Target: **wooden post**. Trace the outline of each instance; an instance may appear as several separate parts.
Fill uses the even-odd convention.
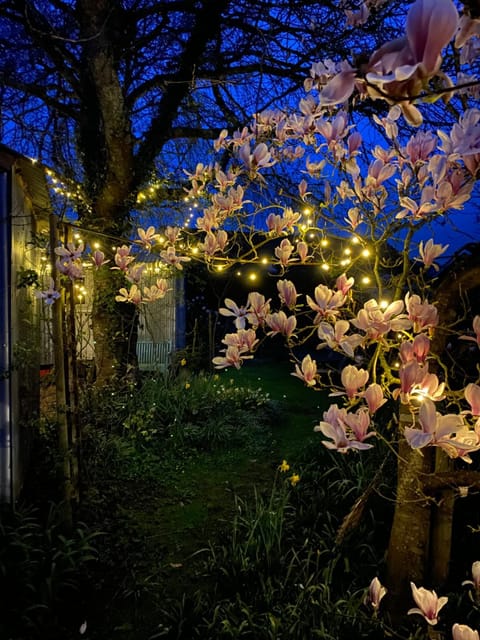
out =
[[[65,297],[61,289],[59,275],[56,268],[56,255],[54,251],[58,244],[57,218],[51,213],[49,221],[50,243],[51,276],[55,284],[55,289],[63,294],[52,306],[52,336],[54,359],[54,365],[56,400],[56,407],[59,453],[61,460],[61,466],[63,493],[62,518],[65,528],[72,528],[73,524],[72,503],[72,486],[71,457],[68,420],[67,415],[67,385],[64,354],[64,309]]]

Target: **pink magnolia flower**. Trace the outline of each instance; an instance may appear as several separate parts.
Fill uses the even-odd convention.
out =
[[[255,348],[259,341],[256,337],[256,332],[252,329],[238,329],[237,333],[226,334],[222,341],[227,347],[232,346],[236,347],[241,354],[252,351]]]
[[[125,288],[121,288],[115,298],[116,302],[125,302],[134,304],[139,305],[142,301],[142,294],[140,289],[136,284],[132,284],[129,290]]]
[[[348,453],[351,449],[362,450],[366,450],[372,448],[372,445],[354,440],[348,437],[345,428],[341,423],[337,422],[333,424],[322,420],[318,425],[314,427],[314,431],[322,433],[329,439],[321,442],[325,447],[329,449],[338,451],[340,453]]]
[[[226,350],[224,356],[218,356],[213,358],[212,361],[216,369],[221,369],[226,368],[233,365],[236,369],[240,369],[244,359],[251,359],[254,357],[251,355],[246,355],[240,352],[239,348],[235,346],[228,346]]]
[[[458,121],[453,126],[449,135],[441,131],[437,132],[442,141],[442,147],[447,156],[450,161],[461,159],[470,173],[475,177],[480,166],[480,109],[473,108],[465,111]]]
[[[422,364],[425,362],[430,349],[431,342],[429,338],[424,334],[418,334],[414,339],[412,344],[413,354],[417,361]]]
[[[480,640],[479,632],[466,625],[455,623],[452,627],[452,636],[453,640]]]
[[[291,373],[291,375],[297,377],[303,381],[307,386],[315,386],[317,381],[317,367],[316,363],[309,354],[302,359],[301,368],[297,363],[295,366],[295,372]]]
[[[337,290],[342,292],[343,295],[347,295],[347,294],[353,286],[355,281],[353,277],[347,278],[346,274],[344,273],[339,276],[336,280],[335,286]]]
[[[82,264],[80,260],[76,260],[62,259],[61,258],[56,261],[55,265],[57,270],[64,275],[68,276],[72,280],[83,278],[84,274]]]
[[[465,387],[464,392],[465,398],[469,404],[471,408],[471,413],[475,416],[480,416],[480,386],[474,383],[470,383]]]
[[[296,246],[296,249],[300,259],[300,262],[303,263],[305,262],[308,256],[308,245],[307,243],[303,241],[299,241]]]
[[[370,14],[370,10],[364,1],[360,6],[359,11],[345,10],[346,23],[349,26],[355,27],[363,25],[367,21]]]
[[[457,433],[463,431],[465,426],[462,416],[454,414],[440,415],[436,410],[434,402],[427,398],[422,403],[419,410],[418,419],[422,429],[411,427],[406,427],[404,431],[404,435],[409,445],[415,449],[419,449],[429,445],[434,445],[441,446],[455,443],[452,436]]]
[[[442,401],[445,397],[444,393],[445,385],[444,381],[441,384],[436,374],[430,373],[426,369],[423,377],[415,384],[413,386],[410,392],[412,396],[417,396],[422,399],[424,398],[428,398],[434,401]]]
[[[192,258],[185,256],[178,256],[176,253],[175,247],[169,245],[166,249],[161,251],[160,256],[162,260],[179,270],[183,270],[182,262],[190,262]]]
[[[405,302],[409,318],[413,325],[413,329],[415,333],[418,333],[425,329],[429,329],[438,325],[438,312],[434,305],[428,303],[428,301],[422,301],[420,297],[416,294],[407,293],[405,297]]]
[[[143,274],[146,268],[146,264],[136,264],[130,263],[127,267],[125,273],[125,277],[130,283],[139,284],[143,276]]]
[[[314,320],[314,324],[318,324],[323,319],[334,318],[339,312],[339,308],[345,303],[346,299],[345,295],[340,291],[335,292],[326,286],[321,284],[316,287],[314,293],[314,300],[309,296],[307,296],[307,302],[311,309],[317,312]]]
[[[370,606],[376,611],[378,610],[381,601],[386,594],[387,590],[381,583],[377,576],[371,582],[369,586],[368,592],[365,598],[365,604]]]
[[[374,413],[382,406],[388,401],[384,397],[382,387],[377,383],[371,383],[366,389],[363,394],[363,397],[367,403],[368,411],[372,414]]]
[[[279,261],[282,266],[287,266],[289,260],[294,248],[287,238],[284,238],[278,247],[275,247],[274,252]]]
[[[266,219],[266,223],[268,231],[275,235],[281,235],[285,228],[285,223],[282,216],[275,214],[273,212],[268,215]]]
[[[418,164],[422,164],[428,161],[431,154],[435,149],[439,139],[430,131],[418,131],[415,135],[410,138],[405,148],[406,155],[410,164],[414,166]]]
[[[391,101],[406,98],[399,103],[406,118],[412,125],[419,125],[422,121],[421,115],[408,99],[417,95],[433,76],[437,76],[441,65],[441,51],[450,42],[457,28],[458,13],[452,0],[417,0],[411,6],[407,15],[406,28],[406,36],[388,43],[375,52],[369,60],[366,81],[374,87],[368,91],[375,96],[375,89],[378,89],[377,96]]]
[[[403,363],[399,370],[400,388],[395,390],[392,395],[395,399],[399,396],[402,403],[404,404],[408,404],[410,397],[410,395],[415,385],[423,379],[425,374],[425,369],[414,359],[413,359]]]
[[[407,317],[403,312],[404,306],[403,301],[399,300],[392,302],[384,311],[376,300],[370,299],[365,303],[363,308],[357,313],[357,317],[351,321],[354,326],[365,332],[368,339],[373,340],[377,340],[386,334],[390,331],[400,331],[410,328],[411,323]]]
[[[102,251],[98,250],[96,250],[92,253],[91,258],[93,263],[96,269],[97,269],[106,264],[110,262],[110,260],[105,260],[105,255]]]
[[[117,248],[114,258],[115,265],[111,270],[120,270],[126,272],[130,264],[135,260],[134,256],[130,255],[130,247],[126,245],[122,245],[121,247]]]
[[[328,439],[321,442],[327,449],[331,449],[343,453],[347,453],[352,449],[356,449],[362,451],[372,448],[372,445],[355,439],[351,428],[347,433],[347,423],[348,415],[346,409],[339,409],[336,404],[329,406],[329,410],[324,412],[322,421],[314,427],[314,431],[323,433]],[[358,432],[362,433],[361,428]]]
[[[266,168],[272,166],[275,162],[266,144],[264,143],[259,143],[251,153],[250,142],[245,142],[240,148],[238,153],[239,157],[245,165],[251,177],[255,177],[259,169]]]
[[[165,235],[169,243],[170,242],[173,246],[178,239],[182,230],[178,227],[173,227],[169,225],[168,224],[165,231]]]
[[[290,309],[294,309],[296,305],[298,295],[295,286],[292,281],[284,280],[280,280],[277,282],[277,286],[279,297],[281,302]]]
[[[149,226],[147,230],[140,228],[137,229],[137,233],[140,239],[140,242],[145,249],[150,250],[156,244],[160,241],[161,236],[155,232],[154,226]]]
[[[35,297],[44,301],[44,303],[50,306],[53,305],[56,300],[60,298],[60,292],[55,289],[55,285],[54,281],[51,277],[49,280],[49,285],[48,289],[41,291],[36,290],[34,293]]]
[[[439,271],[439,267],[434,262],[436,258],[440,256],[448,249],[449,245],[434,244],[433,239],[429,239],[424,246],[423,241],[419,243],[419,254],[421,259],[423,263],[426,268],[433,266],[436,271]]]
[[[62,261],[75,261],[81,259],[84,249],[84,245],[82,241],[77,247],[74,243],[70,242],[65,245],[57,247],[54,250],[55,254],[59,256]]]
[[[477,594],[480,595],[480,561],[475,561],[472,565],[471,572],[472,576],[472,580],[466,580],[462,582],[462,585],[469,585],[473,586]]]
[[[265,297],[261,294],[257,292],[250,292],[247,299],[247,319],[250,324],[255,327],[264,325],[266,321],[266,317],[270,312],[270,299],[265,301]]]
[[[363,442],[368,438],[374,436],[376,432],[368,432],[368,429],[371,423],[370,415],[367,407],[361,407],[354,413],[347,413],[344,420],[345,424],[352,434],[352,439],[358,442]]]
[[[291,339],[296,327],[297,321],[295,315],[287,316],[283,310],[275,313],[268,314],[265,319],[266,323],[271,330],[266,334],[271,336],[279,334]]]
[[[473,329],[475,333],[475,337],[469,336],[464,335],[460,336],[460,339],[470,341],[476,342],[479,347],[480,347],[480,315],[476,315],[473,320]]]
[[[345,389],[349,399],[353,398],[357,393],[359,388],[365,385],[369,378],[369,374],[367,370],[359,369],[353,365],[348,365],[343,368],[341,375],[341,382]]]
[[[245,327],[247,316],[247,310],[244,306],[240,307],[230,298],[224,299],[225,307],[219,308],[219,313],[224,316],[229,317],[235,317],[235,327],[238,329],[244,329]]]
[[[345,102],[350,96],[357,85],[363,93],[386,100],[390,104],[398,103],[407,120],[417,127],[422,121],[421,114],[412,103],[411,99],[418,95],[433,77],[440,75],[441,52],[453,37],[457,28],[458,13],[452,0],[416,0],[410,7],[407,16],[405,36],[387,43],[374,52],[367,64],[365,80],[357,77],[357,71],[344,61],[339,72],[329,80],[321,92],[320,101],[323,106],[331,106]]]
[[[168,290],[169,289],[163,286],[160,287],[156,284],[154,284],[149,287],[148,286],[144,287],[143,294],[142,302],[153,302],[164,298]]]
[[[417,607],[413,608],[408,611],[408,615],[416,613],[424,617],[428,624],[433,625],[437,625],[439,612],[448,601],[448,597],[442,597],[438,598],[437,594],[433,591],[428,590],[422,587],[418,588],[412,581],[410,584],[412,590],[412,594]]]
[[[325,342],[319,345],[319,349],[326,346],[334,350],[338,348],[342,349],[349,357],[354,357],[354,351],[363,341],[363,337],[357,334],[346,335],[350,325],[347,320],[337,320],[333,326],[327,322],[321,322],[318,326],[317,333],[320,340]]]

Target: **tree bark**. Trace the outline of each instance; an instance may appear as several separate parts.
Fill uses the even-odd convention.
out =
[[[403,428],[412,423],[412,416],[406,407],[402,405],[400,409],[400,440],[398,449],[397,490],[395,509],[387,554],[387,570],[386,583],[389,589],[387,602],[387,607],[393,622],[398,622],[405,614],[411,602],[410,580],[419,585],[424,580],[429,554],[431,502],[423,490],[423,478],[432,472],[433,465],[431,451],[427,450],[424,456],[412,449],[403,438]]]

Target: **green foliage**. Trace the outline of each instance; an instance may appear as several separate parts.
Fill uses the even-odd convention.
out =
[[[260,390],[236,386],[232,380],[226,384],[220,382],[218,376],[192,375],[183,368],[178,376],[160,375],[144,379],[138,387],[133,386],[125,390],[111,391],[109,395],[93,390],[86,396],[83,412],[91,425],[124,436],[137,444],[159,449],[187,447],[207,451],[227,446],[243,446],[250,440],[253,431],[260,431],[272,422],[275,415],[275,407],[267,395]]]
[[[237,497],[230,532],[225,542],[211,543],[199,590],[174,601],[163,602],[160,610],[161,624],[152,638],[201,638],[207,640],[219,638],[271,639],[287,637],[296,640],[319,638],[338,640],[357,638],[382,638],[385,630],[382,619],[373,616],[364,602],[366,588],[379,569],[381,555],[386,543],[383,519],[392,515],[366,506],[364,518],[356,524],[347,546],[336,542],[337,533],[343,519],[368,486],[378,467],[378,460],[365,462],[363,458],[329,467],[326,460],[330,455],[322,449],[310,447],[298,469],[288,469],[282,464],[277,471],[273,485],[269,491],[255,490],[251,500]],[[300,475],[299,483],[292,486],[291,478]],[[390,491],[384,482],[381,490]]]
[[[71,631],[77,631],[81,623],[85,605],[82,593],[88,574],[88,568],[97,558],[95,540],[99,533],[91,533],[84,524],[78,524],[75,530],[67,533],[61,529],[59,511],[55,506],[51,506],[44,520],[39,512],[31,507],[3,513],[0,522],[0,590],[2,594],[2,618],[0,622],[1,637],[21,640],[39,638],[68,638]]]
[[[36,288],[40,287],[40,282],[38,272],[32,269],[27,269],[22,266],[21,265],[17,273],[17,285],[16,285],[18,289],[25,288],[32,286]]]

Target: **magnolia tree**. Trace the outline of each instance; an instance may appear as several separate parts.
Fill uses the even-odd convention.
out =
[[[480,447],[480,387],[478,378],[453,382],[444,357],[447,342],[456,334],[449,310],[463,299],[455,288],[438,279],[438,262],[449,247],[424,234],[438,219],[462,208],[471,196],[480,167],[480,110],[468,107],[468,98],[478,96],[478,83],[468,70],[479,49],[480,21],[458,12],[452,0],[416,0],[408,12],[404,37],[385,44],[357,69],[348,62],[322,61],[313,65],[298,112],[272,111],[256,114],[252,124],[231,135],[225,130],[215,142],[212,158],[188,172],[187,199],[195,199],[199,212],[194,233],[170,226],[162,234],[154,228],[140,229],[134,244],[120,246],[110,267],[124,274],[126,281],[116,300],[138,306],[165,295],[167,284],[163,278],[145,288],[142,284],[142,266],[137,264],[135,246],[154,252],[172,269],[181,270],[183,262],[201,260],[216,272],[244,264],[266,264],[276,281],[277,294],[269,299],[260,291],[252,291],[245,300],[227,298],[218,312],[233,322],[213,363],[216,368],[239,367],[252,358],[263,340],[282,335],[292,358],[292,375],[314,390],[327,389],[334,398],[315,428],[325,447],[342,455],[364,455],[380,441],[398,453],[396,505],[387,558],[386,588],[375,578],[371,583],[369,600],[375,611],[388,588],[393,611],[405,612],[405,594],[418,605],[408,613],[419,613],[433,626],[446,599],[416,585],[429,577],[428,568],[435,560],[427,549],[438,524],[433,490],[480,484],[476,474],[465,470]],[[423,102],[452,99],[467,106],[450,128],[434,131],[419,127],[408,139],[399,134],[399,123],[421,127]],[[374,116],[379,142],[369,148],[354,125],[345,104],[372,98],[390,106],[385,117]],[[59,272],[77,278],[83,246],[57,247]],[[319,370],[317,350],[336,350],[347,363],[336,376]],[[456,79],[450,79],[441,71],[442,50],[452,42],[461,63]],[[477,314],[458,338],[476,355],[480,346],[480,319]],[[303,292],[292,274],[297,266],[317,270],[319,284]],[[430,576],[443,586],[450,553],[451,534],[442,533],[445,543],[439,569]],[[351,25],[367,20],[372,0],[348,15]],[[478,633],[459,623],[452,629],[453,638],[478,638]],[[295,182],[295,189],[278,188],[278,175]],[[105,262],[102,252],[90,253],[97,269]],[[55,302],[54,285],[42,294],[48,302]],[[467,303],[457,309],[462,318],[469,312]],[[478,589],[478,567],[476,562],[474,579]],[[453,470],[444,461],[456,461]]]

